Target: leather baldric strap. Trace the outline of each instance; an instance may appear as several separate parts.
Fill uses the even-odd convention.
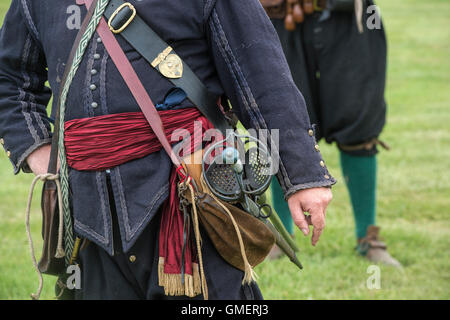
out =
[[[182,89],[186,92],[188,98],[217,129],[224,133],[226,129],[231,127],[218,106],[217,97],[210,93],[202,82],[195,74],[186,63],[179,58],[171,47],[143,21],[136,12],[135,8],[130,4],[121,0],[111,0],[103,15],[108,19],[109,28],[115,33],[119,34],[145,59],[157,70],[165,76],[173,85]],[[171,70],[170,65],[178,63],[183,64],[178,68]]]
[[[123,51],[114,35],[109,28],[105,19],[101,18],[98,26],[97,31],[107,51],[131,92],[152,129],[175,166],[179,167],[181,164],[180,160],[173,151],[165,133],[161,119],[152,101],[138,77],[131,64]],[[93,0],[84,0],[85,4],[89,7]]]

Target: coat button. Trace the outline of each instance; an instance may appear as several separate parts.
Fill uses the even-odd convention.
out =
[[[94,53],[94,57],[93,55],[94,59],[100,59],[100,54],[96,53],[95,55]]]
[[[0,138],[0,144],[3,145],[5,144],[3,143],[5,143],[3,138]]]
[[[97,43],[101,43],[102,41],[103,40],[99,37],[96,39]]]
[[[319,145],[316,144],[314,147],[316,151],[319,151],[320,149]]]
[[[97,70],[96,69],[92,69],[90,72],[92,76],[93,75],[97,74]]]
[[[8,150],[6,153],[7,157],[10,158],[11,154],[12,153]]]
[[[91,105],[92,108],[97,108],[98,107],[98,103],[94,102],[92,102]]]
[[[308,130],[308,132],[309,136],[313,136],[314,134],[313,130],[309,129],[311,130]]]
[[[330,176],[328,175],[324,175],[325,180],[326,179],[330,179]]]
[[[97,88],[95,84],[91,84],[89,87],[91,91],[92,89],[92,91],[95,90]]]
[[[321,167],[325,167],[325,165],[324,161],[320,161],[320,165]]]
[[[129,261],[132,263],[134,263],[136,260],[136,256],[134,255],[130,255],[129,257]]]

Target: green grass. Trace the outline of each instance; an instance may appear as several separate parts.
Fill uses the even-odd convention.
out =
[[[450,268],[449,264],[450,232],[449,216],[450,206],[450,92],[448,88],[450,81],[450,30],[447,25],[450,20],[450,2],[446,0],[405,0],[399,1],[379,0],[388,35],[389,49],[389,64],[387,90],[388,110],[388,123],[381,137],[393,147],[390,152],[381,152],[379,156],[379,195],[377,220],[391,252],[405,267],[401,270],[381,266],[381,290],[369,290],[366,285],[370,263],[356,255],[353,249],[355,245],[353,220],[347,192],[342,181],[336,148],[322,143],[321,148],[330,170],[339,182],[334,188],[334,199],[328,210],[327,227],[317,247],[312,249],[309,239],[297,232],[296,241],[302,249],[300,258],[305,268],[300,272],[285,258],[276,261],[264,262],[256,269],[263,294],[268,299],[450,299]],[[37,278],[30,259],[24,223],[27,192],[33,176],[21,174],[14,177],[8,158],[0,151],[0,299],[27,299],[37,286]],[[40,250],[40,216],[38,191],[33,202],[32,229],[36,247]],[[46,277],[43,298],[49,299],[53,297],[54,277]],[[0,20],[6,11],[10,1],[0,0]]]

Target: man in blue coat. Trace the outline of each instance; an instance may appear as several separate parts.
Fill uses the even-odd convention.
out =
[[[131,0],[139,16],[176,51],[202,81],[210,93],[219,97],[225,95],[230,101],[237,116],[247,128],[266,129],[279,129],[279,146],[280,162],[277,176],[289,204],[294,221],[306,236],[310,232],[305,212],[309,212],[313,226],[312,245],[316,244],[325,225],[326,208],[331,199],[330,186],[336,183],[323,164],[306,109],[305,101],[293,81],[276,33],[258,0],[213,0],[201,1]],[[82,270],[82,289],[76,291],[76,299],[152,299],[164,297],[164,290],[157,283],[158,233],[161,206],[168,196],[171,162],[164,150],[103,170],[86,171],[69,168],[70,198],[75,234],[91,243],[78,254]],[[13,0],[0,33],[0,140],[16,174],[21,171],[39,174],[47,172],[52,134],[50,124],[55,114],[55,104],[50,117],[45,110],[51,95],[59,91],[68,55],[86,11],[82,1],[68,0]],[[90,41],[67,96],[65,121],[141,111],[138,106],[96,32]],[[262,298],[257,285],[242,286],[243,272],[226,263],[218,254],[208,238],[203,236],[203,250],[210,299],[247,299]],[[153,101],[163,104],[165,96],[175,88],[120,36],[116,37]],[[180,108],[196,107],[186,98],[179,104]]]

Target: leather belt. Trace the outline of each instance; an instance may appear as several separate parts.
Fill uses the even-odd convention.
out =
[[[314,11],[316,11],[320,12],[326,9],[327,7],[327,0],[314,0],[313,5],[314,3]]]

